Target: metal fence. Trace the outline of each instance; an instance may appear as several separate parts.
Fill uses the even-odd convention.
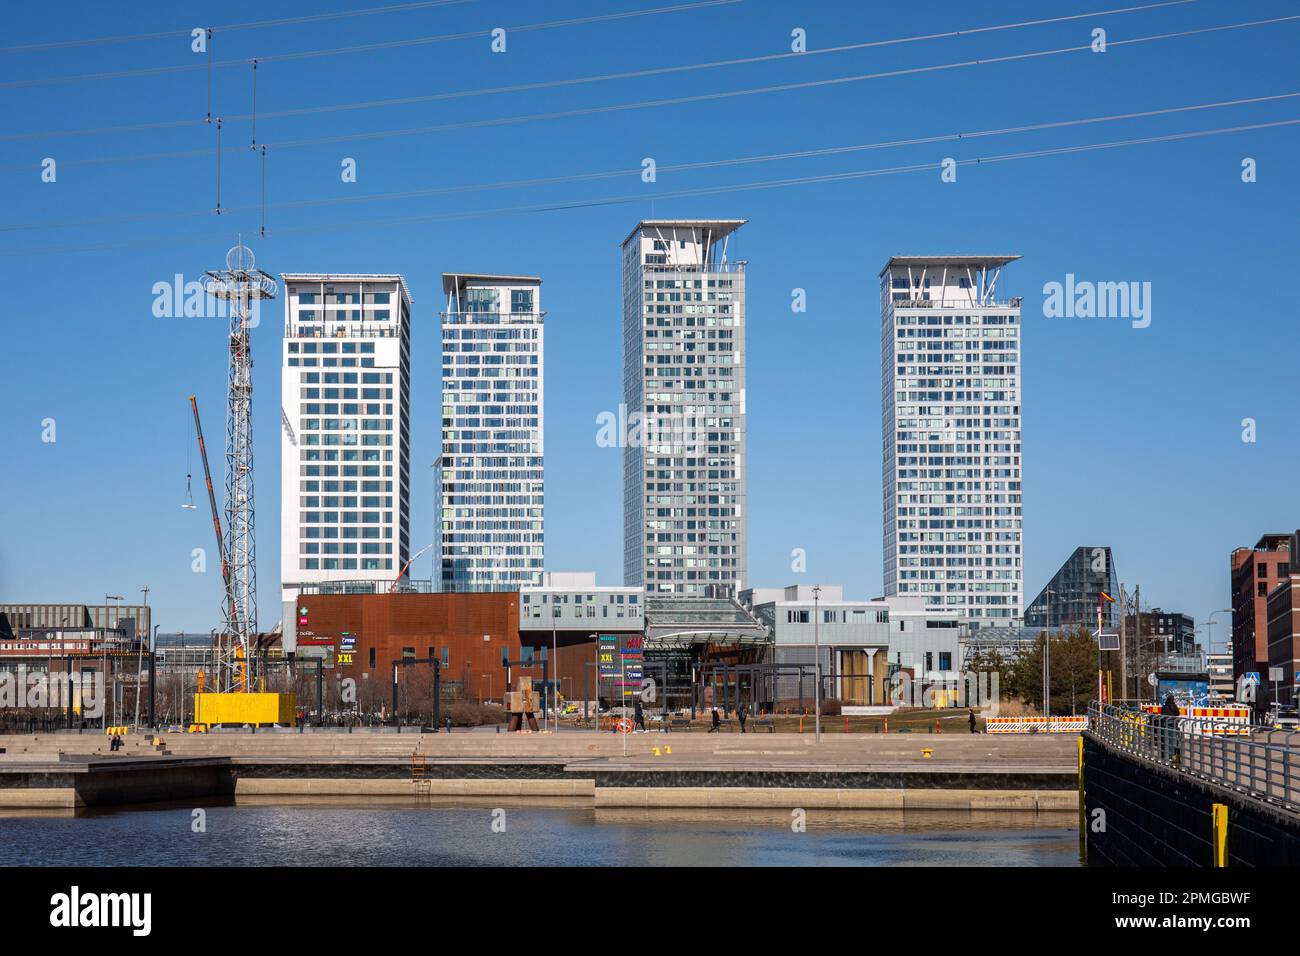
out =
[[[1203,718],[1164,716],[1117,705],[1100,705],[1095,702],[1089,708],[1089,732],[1113,748],[1136,757],[1291,810],[1300,810],[1300,735],[1265,732],[1234,722]]]

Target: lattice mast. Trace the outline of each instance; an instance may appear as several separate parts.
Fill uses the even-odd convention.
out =
[[[230,566],[223,609],[225,633],[217,674],[223,690],[250,690],[251,668],[255,667],[255,644],[257,633],[254,486],[254,465],[252,435],[252,368],[251,347],[252,313],[256,300],[275,298],[278,280],[256,268],[254,256],[248,248],[239,243],[226,254],[226,269],[207,272],[206,290],[212,296],[229,301],[229,357],[226,425],[225,522],[225,556]]]

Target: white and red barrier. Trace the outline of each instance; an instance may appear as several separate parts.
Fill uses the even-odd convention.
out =
[[[1248,735],[1250,731],[1250,710],[1249,706],[1233,704],[1213,706],[1207,705],[1183,705],[1179,704],[1179,717],[1190,718],[1189,723],[1185,725],[1185,730],[1193,734],[1212,735]],[[1140,705],[1143,712],[1150,714],[1161,714],[1161,708],[1157,703],[1144,703]]]
[[[986,732],[992,734],[1029,733],[1078,733],[1087,729],[1089,719],[1085,716],[1053,716],[1050,721],[1050,727],[1045,717],[988,717],[986,723]]]

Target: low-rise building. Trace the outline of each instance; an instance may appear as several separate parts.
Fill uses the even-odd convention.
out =
[[[778,702],[812,697],[812,675],[819,645],[825,693],[849,705],[881,705],[889,703],[889,679],[903,671],[913,679],[938,679],[933,675],[956,672],[961,666],[961,637],[967,632],[957,614],[926,609],[923,596],[893,597],[867,601],[844,599],[842,585],[794,585],[781,589],[750,589],[741,593],[741,600],[770,630],[773,641],[771,662],[778,665],[777,694]]]

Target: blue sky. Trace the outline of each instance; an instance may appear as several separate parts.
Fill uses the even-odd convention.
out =
[[[621,455],[596,445],[596,416],[621,400],[620,241],[641,217],[748,218],[732,252],[748,259],[749,564],[754,585],[792,584],[791,549],[806,550],[808,581],[842,582],[854,598],[881,593],[880,407],[877,272],[889,254],[1021,253],[999,288],[1024,297],[1025,599],[1032,598],[1076,544],[1111,544],[1120,578],[1148,601],[1203,617],[1228,605],[1228,552],[1268,531],[1296,529],[1297,440],[1293,397],[1295,322],[1296,125],[959,168],[957,182],[943,183],[937,170],[672,198],[669,193],[1300,119],[1300,98],[1087,125],[772,162],[638,176],[645,156],[662,166],[909,139],[1293,93],[1300,20],[1126,45],[1115,41],[1297,14],[1293,2],[1204,0],[1156,9],[832,53],[543,89],[259,119],[256,138],[267,145],[267,236],[249,242],[269,271],[404,273],[414,294],[412,549],[433,540],[432,464],[437,447],[439,274],[446,269],[542,275],[547,318],[547,564],[554,569],[595,569],[605,583],[621,581]],[[90,602],[147,585],[163,630],[205,630],[219,623],[220,568],[191,573],[191,549],[213,547],[207,510],[182,511],[190,436],[187,395],[196,392],[220,469],[226,357],[221,320],[154,317],[152,285],[219,266],[236,233],[257,237],[262,165],[251,149],[222,157],[222,217],[215,217],[214,131],[203,120],[208,97],[205,61],[182,36],[0,53],[0,260],[7,300],[0,396],[0,600]],[[215,33],[214,113],[233,117],[250,113],[251,67],[219,63],[258,57],[258,113],[498,87],[789,52],[793,28],[806,29],[809,50],[1098,11],[1113,5],[1099,2],[880,4],[746,0],[648,16],[524,31],[522,25],[672,5],[671,0],[477,2]],[[10,11],[6,45],[152,33],[356,8],[367,0],[270,4],[232,0],[219,4],[23,4]],[[278,620],[279,301],[254,333],[260,623]],[[292,147],[284,143],[694,96],[1088,45],[1100,26],[1111,48],[662,106]],[[1122,319],[1044,318],[1043,285],[1070,274],[1093,281],[1151,282],[1152,323],[1143,330]],[[617,177],[366,201],[364,196],[620,171]],[[366,52],[276,60],[283,54],[463,32],[477,36]],[[55,84],[35,80],[174,66],[189,69]],[[225,124],[225,147],[251,142],[248,120]],[[151,129],[59,137],[51,133],[135,124]],[[506,53],[492,53],[485,30],[506,28]],[[579,208],[485,214],[490,210],[577,203]],[[1257,160],[1258,182],[1242,183],[1242,158]],[[342,183],[339,164],[356,159],[358,182]],[[791,312],[792,289],[806,289],[807,313]],[[57,181],[41,182],[42,158],[57,160]],[[1245,417],[1256,419],[1257,441],[1241,441]],[[56,420],[56,442],[41,441],[44,419]],[[429,577],[432,554],[413,573]]]

